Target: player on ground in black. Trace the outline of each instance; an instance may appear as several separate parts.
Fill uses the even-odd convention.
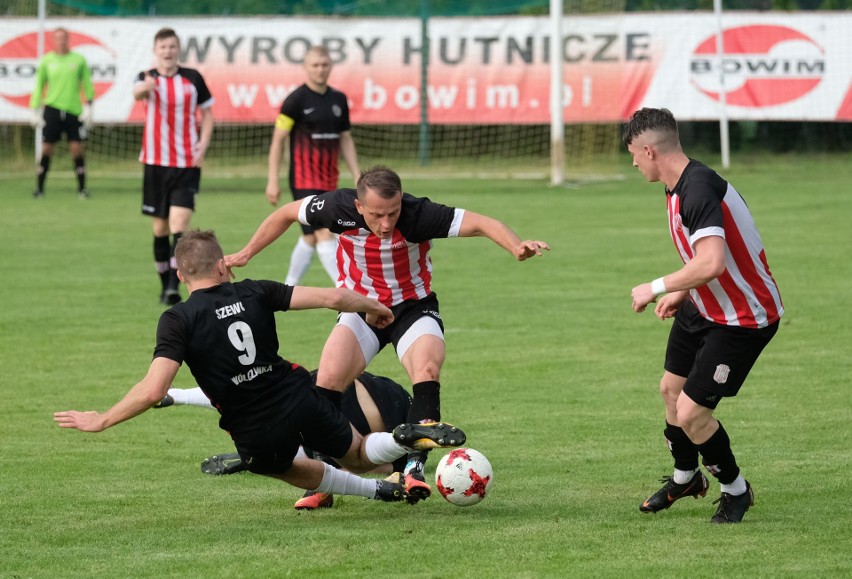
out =
[[[328,51],[324,46],[312,46],[306,54],[302,65],[308,80],[285,98],[276,121],[268,157],[268,180],[265,194],[271,204],[277,205],[280,198],[279,171],[285,139],[290,138],[289,184],[294,200],[336,189],[338,184],[340,153],[356,181],[360,175],[355,144],[350,129],[349,109],[346,95],[327,84],[333,66]],[[302,223],[302,234],[291,255],[285,283],[294,286],[298,284],[309,267],[315,251],[333,283],[337,285],[338,275],[335,259],[337,244],[335,237],[327,228],[316,228]]]
[[[391,432],[396,425],[406,422],[411,401],[411,396],[402,386],[389,378],[364,372],[343,392],[341,410],[358,432],[366,436],[373,432]],[[210,456],[201,463],[201,471],[207,474],[216,475],[234,474],[246,470],[246,465],[237,453],[224,453]],[[173,405],[193,405],[211,409],[215,409],[200,388],[184,389],[169,388],[169,393],[156,407],[161,408]],[[307,491],[304,497],[296,501],[295,508],[301,510],[308,510],[333,506],[333,495]],[[405,465],[405,458],[400,458],[392,464],[385,465],[372,471],[388,473],[402,472]],[[305,449],[306,456],[317,458],[310,449]]]
[[[69,32],[63,28],[56,28],[52,35],[55,49],[42,57],[36,72],[36,84],[30,100],[30,106],[33,112],[32,123],[36,129],[42,128],[43,141],[36,189],[33,194],[36,198],[44,198],[44,186],[56,144],[66,133],[78,183],[78,199],[87,199],[89,195],[86,185],[85,144],[92,121],[92,105],[94,98],[94,88],[89,67],[83,55],[70,50]],[[86,101],[81,101],[81,92]]]
[[[756,360],[777,331],[783,308],[778,288],[770,272],[761,238],[747,205],[735,188],[711,169],[683,154],[675,117],[666,109],[643,108],[632,115],[624,130],[624,141],[636,166],[649,182],[664,182],[670,233],[684,265],[677,271],[632,288],[632,309],[638,313],[657,300],[655,314],[661,319],[674,318],[666,351],[664,373],[660,386],[666,412],[665,436],[674,460],[674,474],[664,479],[666,484],[639,507],[645,513],[669,508],[675,501],[686,496],[705,496],[709,483],[698,466],[699,453],[706,469],[721,483],[721,496],[712,523],[738,523],[755,500],[751,486],[742,476],[725,429],[713,414],[722,398],[736,396]]]
[[[247,280],[231,284],[220,246],[212,232],[190,232],[179,241],[176,254],[180,276],[191,294],[187,301],[161,314],[153,360],[145,378],[132,388],[124,398],[105,413],[68,411],[54,413],[58,425],[96,433],[140,414],[162,400],[183,362],[187,363],[196,381],[221,414],[219,426],[230,434],[239,453],[251,472],[277,478],[300,488],[326,493],[351,494],[387,501],[399,501],[424,492],[427,497],[430,489],[359,477],[318,461],[294,458],[301,443],[331,456],[351,472],[364,472],[404,456],[410,449],[398,444],[390,433],[376,433],[363,438],[340,412],[314,390],[309,371],[278,356],[278,340],[274,313],[280,311],[327,307],[342,312],[364,312],[369,322],[383,328],[393,320],[392,312],[377,302],[342,288],[294,288],[276,282]],[[437,446],[458,446],[446,438],[445,425],[425,426],[399,425]]]

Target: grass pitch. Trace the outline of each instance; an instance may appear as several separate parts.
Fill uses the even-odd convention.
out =
[[[539,181],[403,179],[407,191],[501,218],[526,238],[546,240],[554,250],[544,257],[520,264],[485,239],[439,240],[433,249],[434,281],[447,329],[448,356],[442,377],[444,417],[466,428],[470,445],[486,454],[496,470],[492,494],[476,507],[457,509],[437,496],[415,507],[339,497],[334,509],[302,514],[291,508],[301,492],[274,480],[247,474],[213,478],[199,473],[203,457],[232,449],[213,412],[183,407],[152,411],[98,435],[61,430],[51,420],[56,409],[105,410],[143,376],[151,356],[159,307],[149,222],[139,214],[141,171],[123,177],[92,173],[90,201],[77,201],[70,172],[53,171],[44,201],[31,199],[32,176],[0,178],[0,263],[4,272],[0,343],[4,433],[0,441],[0,577],[97,576],[204,576],[617,577],[850,576],[851,570],[850,417],[852,267],[849,263],[852,167],[847,159],[788,158],[742,163],[725,174],[745,196],[757,220],[787,310],[780,329],[736,399],[722,402],[717,414],[729,431],[743,472],[755,488],[757,503],[739,526],[710,526],[718,485],[702,500],[685,499],[659,515],[640,515],[638,506],[672,467],[662,436],[663,410],[657,389],[669,323],[630,311],[630,288],[680,266],[667,234],[662,189],[629,171],[625,180],[554,189]],[[194,226],[216,230],[227,252],[241,248],[268,211],[261,178],[203,178]],[[335,316],[330,312],[292,312],[278,317],[283,356],[313,368]],[[298,235],[293,230],[239,272],[244,277],[283,279],[289,252]],[[382,352],[371,370],[407,382],[392,351]],[[304,283],[327,283],[316,263]],[[177,387],[193,386],[189,371],[181,370]],[[431,476],[439,453],[427,465]]]

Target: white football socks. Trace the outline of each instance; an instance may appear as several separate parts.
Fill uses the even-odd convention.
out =
[[[323,462],[324,472],[322,480],[319,485],[314,491],[318,493],[362,496],[370,499],[374,499],[378,488],[379,480],[375,479],[367,479],[335,468]]]
[[[332,280],[333,285],[337,285],[339,274],[336,259],[336,255],[338,244],[337,239],[335,238],[330,240],[318,242],[316,248],[319,259],[326,272]]]
[[[200,387],[188,389],[182,389],[170,388],[168,391],[168,395],[172,397],[176,405],[191,405],[203,407],[211,409],[215,409]]]
[[[407,454],[407,449],[396,442],[391,433],[383,432],[378,433],[372,433],[366,437],[364,449],[368,460],[374,464],[379,465],[390,463]]]
[[[747,491],[746,482],[742,475],[738,475],[737,479],[735,479],[732,483],[728,484],[721,484],[721,491],[730,495],[736,496],[744,494]]]
[[[676,469],[674,470],[673,481],[678,484],[685,484],[689,482],[695,475],[699,469],[698,468],[686,471]]]
[[[285,284],[292,286],[298,285],[298,284],[310,266],[315,250],[315,248],[306,242],[303,237],[300,237],[291,254],[288,271],[285,280]]]

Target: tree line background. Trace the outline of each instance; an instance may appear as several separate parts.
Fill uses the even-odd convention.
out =
[[[549,0],[433,0],[183,0],[179,3],[172,0],[50,0],[49,14],[63,16],[83,14],[124,16],[141,15],[238,15],[242,16],[255,15],[419,16],[425,13],[433,16],[478,15],[540,15],[549,13]],[[712,11],[714,0],[566,0],[563,4],[565,14],[655,11]],[[847,10],[852,8],[852,0],[723,0],[724,10],[770,11],[775,10],[790,11]],[[34,14],[37,0],[0,0],[0,14],[10,16],[26,16]]]

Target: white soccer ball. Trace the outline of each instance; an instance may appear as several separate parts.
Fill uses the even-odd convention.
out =
[[[436,486],[441,495],[449,502],[457,506],[470,506],[476,504],[486,497],[487,491],[493,480],[493,469],[486,457],[480,452],[470,448],[459,448],[453,450],[441,459],[436,468]]]

